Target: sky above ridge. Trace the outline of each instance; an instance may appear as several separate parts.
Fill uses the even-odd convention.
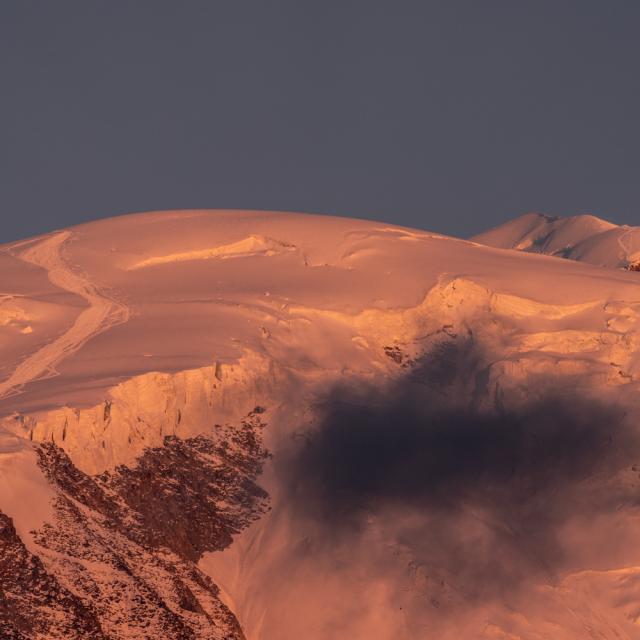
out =
[[[588,212],[621,224],[640,224],[640,76],[640,4],[634,0],[598,1],[393,1],[257,2],[78,0],[11,0],[0,5],[0,243],[101,217],[143,210],[195,208],[236,208],[304,211],[375,219],[466,237],[530,210],[566,216]]]

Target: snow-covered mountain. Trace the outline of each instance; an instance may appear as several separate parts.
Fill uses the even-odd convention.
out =
[[[554,217],[530,212],[471,238],[475,242],[498,248],[522,250],[581,261],[604,267],[632,269],[640,264],[640,227],[614,224],[591,215],[581,215],[569,217]]]
[[[640,638],[639,447],[640,301],[636,274],[523,252],[511,252],[426,232],[367,221],[286,213],[219,211],[180,211],[118,216],[0,247],[0,636],[8,638],[194,638],[266,640],[465,638]],[[534,229],[515,220],[513,243]],[[579,223],[586,242],[600,222]]]

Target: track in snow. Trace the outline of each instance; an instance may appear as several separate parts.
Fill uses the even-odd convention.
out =
[[[618,245],[623,251],[622,259],[628,259],[630,252],[630,248],[625,241],[628,236],[633,232],[633,228],[627,228],[622,235],[618,236],[617,241]]]
[[[105,294],[97,286],[82,275],[72,270],[63,258],[62,251],[63,246],[72,236],[72,232],[64,231],[53,234],[18,254],[18,259],[46,269],[49,280],[56,286],[80,296],[86,300],[89,306],[78,315],[73,325],[64,333],[29,356],[18,365],[7,379],[0,383],[0,399],[21,393],[28,382],[57,375],[56,365],[80,349],[88,340],[112,327],[128,320],[130,311],[128,307]],[[24,244],[14,244],[11,248]]]

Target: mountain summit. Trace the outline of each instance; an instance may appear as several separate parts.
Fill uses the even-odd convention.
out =
[[[636,231],[586,216],[563,220],[529,215],[468,241],[377,222],[290,213],[206,210],[155,212],[106,219],[0,246],[0,637],[15,639],[151,639],[274,640],[513,638],[565,640],[639,638],[640,548],[637,542],[640,453],[640,307],[637,274],[597,266],[623,266],[634,258]],[[479,242],[520,249],[506,252]]]
[[[604,267],[631,269],[640,264],[640,227],[620,226],[590,215],[581,215],[569,217],[554,217],[530,212],[471,238],[475,242],[499,248],[521,250],[580,261]]]

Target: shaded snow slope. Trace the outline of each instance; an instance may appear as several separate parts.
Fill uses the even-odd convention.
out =
[[[590,215],[582,215],[570,217],[555,217],[532,213],[522,216],[475,236],[470,240],[490,246],[507,249],[514,249],[576,260],[604,267],[617,268],[627,268],[640,263],[640,228],[626,225],[617,225]]]
[[[635,236],[596,218],[576,217],[570,226],[528,215],[483,236],[486,243],[526,250],[517,253],[436,234],[360,220],[286,213],[222,211],[151,212],[102,220],[0,247],[0,475],[0,542],[12,557],[0,579],[37,563],[32,604],[25,601],[26,585],[3,583],[8,600],[0,603],[0,629],[15,627],[15,638],[30,638],[28,610],[43,612],[58,621],[43,631],[53,638],[89,632],[100,638],[168,638],[245,638],[249,640],[408,639],[424,637],[553,639],[612,638],[640,638],[634,609],[640,549],[635,540],[638,522],[635,423],[638,413],[640,301],[637,274],[579,262],[618,266],[596,258],[609,235],[630,260]],[[442,446],[432,474],[389,494],[387,487],[417,469],[432,468],[418,456]],[[308,459],[324,432],[332,435],[347,405],[346,440]],[[431,439],[432,423],[444,417],[466,437]],[[574,457],[545,458],[564,446],[589,458],[574,468]],[[444,503],[424,491],[425,482],[454,491]],[[382,415],[384,424],[349,436],[352,423],[373,424]],[[520,442],[501,427],[512,422],[526,429]],[[561,254],[571,244],[572,262],[534,253]],[[497,460],[499,474],[475,462]],[[588,451],[599,452],[593,468]]]

